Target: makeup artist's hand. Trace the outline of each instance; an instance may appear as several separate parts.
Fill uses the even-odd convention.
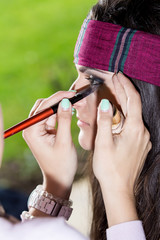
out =
[[[121,133],[113,136],[111,129],[112,119],[112,109],[111,105],[106,102],[106,107],[102,103],[99,107],[98,112],[98,129],[95,144],[94,156],[93,161],[93,169],[95,174],[101,185],[105,184],[106,188],[110,191],[126,191],[133,195],[133,190],[134,184],[142,169],[147,155],[151,148],[150,135],[148,131],[144,125],[142,118],[142,109],[140,96],[132,84],[130,80],[125,77],[121,72],[117,76],[116,73],[113,77],[113,82],[115,87],[117,99],[122,109],[125,119],[123,127]],[[110,108],[107,110],[107,106]],[[101,105],[102,107],[104,110],[101,109]]]
[[[116,92],[116,96],[125,117],[124,124],[121,133],[113,136],[111,129],[112,123],[112,106],[106,101],[102,101],[98,109],[98,118],[97,122],[98,126],[97,134],[95,142],[95,147],[93,159],[93,171],[100,184],[101,188],[107,216],[109,227],[124,222],[132,221],[138,219],[135,203],[134,192],[134,185],[141,172],[145,162],[147,155],[151,148],[150,135],[148,131],[145,127],[142,118],[142,109],[140,96],[130,81],[121,73],[112,77]]]
[[[57,197],[64,198],[68,198],[69,196],[74,177],[77,169],[77,156],[75,148],[73,142],[72,143],[71,129],[72,107],[68,99],[60,103],[58,108],[58,112],[50,117],[30,127],[23,131],[23,136],[24,138],[38,162],[43,174],[44,180],[43,184],[45,189]],[[37,100],[31,111],[30,116],[34,115],[39,112],[58,102],[63,99],[70,98],[74,96],[76,92],[71,92],[58,92],[46,99],[41,100]],[[58,120],[58,126],[57,131],[55,127]]]
[[[2,162],[3,149],[4,145],[3,134],[3,121],[1,107],[0,108],[0,167]]]

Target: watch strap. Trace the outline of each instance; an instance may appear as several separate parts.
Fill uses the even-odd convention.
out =
[[[28,200],[28,208],[32,207],[49,215],[53,217],[57,217],[63,216],[67,221],[71,215],[73,209],[71,207],[63,205],[54,199],[50,199],[44,196],[39,192],[34,190],[31,194]]]

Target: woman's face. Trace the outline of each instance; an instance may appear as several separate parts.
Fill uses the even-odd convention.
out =
[[[112,80],[113,73],[111,72],[104,71],[90,68],[78,65],[76,65],[76,68],[78,73],[78,77],[71,87],[71,89],[78,90],[80,90],[90,85],[92,81],[88,79],[91,77],[93,78],[97,78],[102,79],[104,83],[99,87],[98,91],[91,94],[90,95],[74,104],[73,106],[76,110],[76,115],[78,119],[78,120],[77,124],[80,129],[79,137],[78,137],[81,147],[86,150],[92,150],[94,147],[94,142],[96,134],[97,128],[97,123],[96,125],[97,117],[97,108],[100,102],[103,98],[110,100],[114,105],[118,106],[118,101],[117,103],[116,96],[114,86]]]

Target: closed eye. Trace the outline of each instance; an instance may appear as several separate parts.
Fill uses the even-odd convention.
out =
[[[90,77],[86,77],[87,80],[89,80],[91,85],[100,85],[104,83],[104,80],[101,79],[92,75],[88,76]]]

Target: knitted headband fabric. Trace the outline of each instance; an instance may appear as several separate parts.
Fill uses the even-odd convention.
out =
[[[94,20],[86,19],[83,24],[75,47],[74,56],[74,63],[84,66],[103,70],[107,71],[116,72],[121,71],[129,77],[144,81],[155,85],[160,86],[160,36],[147,33],[127,28],[122,27],[118,25],[113,24]]]

